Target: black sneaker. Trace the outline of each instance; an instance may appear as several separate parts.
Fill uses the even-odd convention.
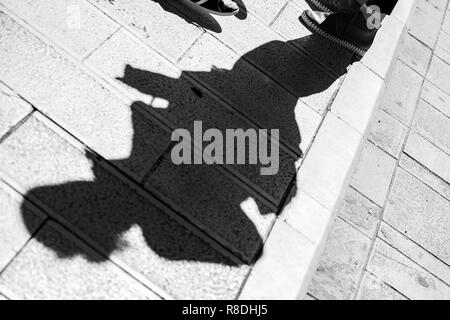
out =
[[[370,28],[367,26],[367,22],[362,12],[351,14],[342,12],[332,13],[305,10],[299,20],[311,31],[346,48],[361,57],[365,54],[372,44],[378,29],[375,28]]]
[[[203,9],[209,13],[217,15],[227,16],[236,15],[239,11],[239,7],[236,3],[231,0],[190,0],[194,3],[198,5]]]
[[[332,13],[344,11],[350,11],[357,12],[361,6],[361,0],[306,0],[316,10],[321,12]]]

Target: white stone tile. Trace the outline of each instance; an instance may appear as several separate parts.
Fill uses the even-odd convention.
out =
[[[393,185],[389,200],[384,212],[383,219],[389,224],[422,247],[449,265],[450,259],[450,234],[448,231],[450,228],[450,202],[401,168],[399,168]]]
[[[394,171],[396,162],[394,158],[390,156],[380,149],[371,143],[367,142],[364,145],[350,183],[352,187],[353,187],[381,207],[383,206]]]
[[[296,195],[291,200],[283,210],[281,217],[292,227],[306,236],[316,244],[320,244],[327,235],[330,227],[334,219],[332,213],[302,191],[298,191]]]
[[[450,154],[450,118],[445,115],[423,100],[420,100],[415,115],[413,126],[414,130],[419,134],[448,154]]]
[[[400,47],[399,58],[405,63],[421,75],[425,76],[432,53],[431,49],[418,40],[414,37],[408,34],[405,38],[403,42]]]
[[[383,222],[380,227],[379,233],[379,237],[401,252],[406,256],[418,264],[443,281],[450,285],[450,267],[418,245],[387,224]]]
[[[316,272],[313,277],[309,289],[311,294],[319,299],[351,299],[356,292],[359,279],[363,271],[365,263],[369,254],[371,240],[341,219],[337,219],[325,244],[325,249],[320,259]]]
[[[360,63],[355,63],[350,69],[331,107],[332,112],[349,124],[359,132],[364,135],[368,127],[372,116],[378,105],[380,99],[384,91],[384,85],[383,80],[372,71]]]
[[[357,191],[350,187],[348,187],[345,195],[338,212],[338,215],[367,236],[371,238],[375,237],[378,226],[380,222],[381,214],[381,208],[372,202],[370,201]]]
[[[382,281],[370,273],[369,272],[365,272],[359,291],[356,298],[359,300],[407,300],[405,297],[387,285]]]
[[[372,70],[384,79],[388,79],[392,70],[392,66],[396,61],[401,40],[406,34],[406,29],[403,23],[393,16],[388,16],[383,20],[381,29],[378,32],[372,46],[363,58],[361,62]]]
[[[243,300],[264,300],[268,299],[283,300],[291,300],[305,297],[307,287],[315,261],[315,256],[317,247],[307,238],[282,221],[278,218],[265,244],[263,253],[253,268],[239,298]]]
[[[417,133],[412,132],[408,140],[405,148],[405,152],[411,157],[425,166],[437,175],[450,184],[450,156],[437,147]]]
[[[450,95],[446,93],[442,90],[428,81],[425,81],[423,86],[421,98],[429,103],[439,110],[444,114],[450,117]]]
[[[435,85],[444,91],[448,94],[450,94],[450,65],[437,56],[433,56],[426,78]]]
[[[397,61],[392,71],[392,75],[387,84],[387,90],[381,101],[381,107],[394,117],[406,125],[409,126],[412,120],[420,92],[421,87],[424,79],[417,73],[400,61]]]
[[[379,147],[387,152],[394,157],[398,158],[402,149],[403,144],[406,138],[407,132],[407,128],[402,124],[387,113],[381,109],[379,109],[374,116],[370,127],[367,136],[368,140],[369,140]]]
[[[350,172],[352,168],[354,160],[357,155],[362,138],[358,132],[342,120],[329,113],[325,119],[306,158],[299,169],[298,176],[298,189],[304,192],[317,201],[333,213],[343,195],[344,189],[348,184]]]
[[[381,280],[385,282],[404,295],[411,299],[440,300],[446,300],[450,299],[450,288],[440,280],[397,251],[381,240],[377,240],[370,260],[368,265],[367,270],[372,273]]]
[[[401,158],[399,163],[401,167],[420,180],[427,185],[440,194],[448,200],[450,200],[450,185],[445,181],[441,178],[425,167],[418,162],[413,159],[406,154],[402,154]]]

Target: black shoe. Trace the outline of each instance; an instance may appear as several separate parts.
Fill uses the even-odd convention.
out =
[[[376,28],[368,28],[367,21],[362,12],[351,14],[345,12],[331,13],[307,10],[303,12],[300,18],[301,22],[311,31],[324,37],[346,48],[361,57],[365,54],[372,44],[378,29]]]
[[[315,10],[316,9],[321,12],[332,13],[344,11],[350,11],[357,12],[361,6],[360,1],[356,0],[307,0]]]
[[[198,5],[203,9],[209,13],[217,15],[227,16],[236,15],[239,11],[239,7],[236,3],[231,0],[190,0],[194,3]]]

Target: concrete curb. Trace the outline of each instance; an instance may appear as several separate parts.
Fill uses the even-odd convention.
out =
[[[416,7],[417,0],[399,0],[392,14],[383,21],[383,26],[379,32],[371,49],[361,61],[353,64],[348,73],[307,155],[300,166],[297,176],[297,192],[278,218],[264,246],[264,252],[253,268],[241,292],[239,299],[304,299],[311,279],[315,271],[326,240],[352,173],[372,117],[384,93],[401,45],[406,36],[413,11]]]

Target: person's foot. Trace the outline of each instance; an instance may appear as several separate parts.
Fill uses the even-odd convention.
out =
[[[230,0],[190,0],[194,3],[198,5],[203,9],[208,12],[212,14],[227,16],[236,15],[239,11],[239,7],[234,1]]]
[[[376,28],[369,28],[365,17],[362,12],[351,14],[344,12],[333,13],[305,10],[300,18],[301,22],[311,31],[324,37],[355,53],[362,58],[372,44],[378,29]]]

